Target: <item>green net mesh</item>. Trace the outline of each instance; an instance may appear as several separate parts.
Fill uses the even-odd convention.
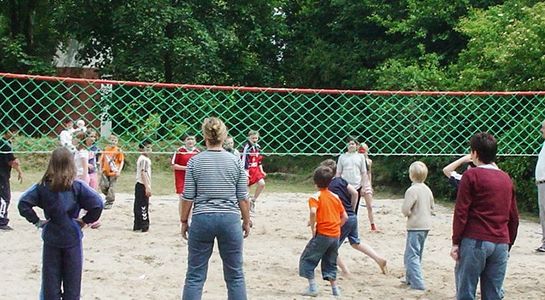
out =
[[[259,130],[261,136],[260,143],[264,154],[287,155],[334,155],[345,151],[346,138],[351,135],[368,144],[373,155],[459,155],[468,152],[468,138],[478,131],[489,131],[499,140],[499,154],[512,156],[536,155],[540,146],[539,124],[545,119],[544,104],[544,92],[499,93],[355,91],[226,87],[110,81],[18,75],[0,73],[0,122],[5,127],[15,125],[21,129],[14,147],[16,152],[49,152],[57,146],[63,119],[85,120],[86,126],[100,132],[103,138],[112,133],[118,136],[126,152],[136,152],[138,142],[144,139],[152,139],[155,152],[171,153],[181,145],[183,134],[189,131],[199,134],[203,118],[216,115],[224,120],[237,145],[243,144],[250,129]]]

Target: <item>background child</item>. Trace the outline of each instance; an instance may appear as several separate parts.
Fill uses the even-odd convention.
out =
[[[417,161],[411,164],[409,168],[409,177],[412,183],[405,193],[404,201],[401,208],[403,215],[407,217],[407,231],[406,246],[404,256],[404,263],[406,271],[406,283],[412,289],[421,290],[425,290],[424,280],[423,278],[421,264],[425,240],[431,227],[431,218],[434,206],[434,200],[432,192],[424,182],[429,171],[423,162]]]
[[[251,204],[250,209],[252,213],[255,212],[255,203],[261,193],[265,187],[265,181],[266,173],[263,171],[262,162],[263,157],[260,154],[260,147],[258,143],[259,137],[259,132],[251,129],[248,133],[248,140],[245,144],[243,148],[241,157],[244,168],[246,170],[248,177],[248,188],[257,183],[257,186],[253,197],[251,197]]]
[[[313,178],[316,186],[319,190],[317,194],[309,199],[310,217],[309,223],[312,233],[312,238],[307,244],[300,258],[299,265],[299,275],[308,279],[309,287],[305,290],[303,294],[309,296],[318,296],[318,288],[315,279],[314,270],[321,260],[321,266],[322,278],[330,282],[333,296],[340,296],[340,291],[336,284],[336,274],[339,239],[341,232],[341,227],[346,221],[348,217],[339,198],[327,189],[334,175],[333,170],[328,167],[320,166],[314,172]]]
[[[232,136],[227,136],[227,137],[223,145],[223,147],[226,151],[231,153],[235,155],[236,157],[240,158],[240,153],[234,146],[234,140]]]
[[[109,145],[105,147],[101,157],[100,163],[102,170],[100,185],[102,193],[106,195],[106,201],[104,209],[109,209],[112,207],[115,200],[115,187],[117,180],[124,165],[124,154],[121,149],[117,146],[118,142],[118,137],[112,134],[109,138]]]
[[[149,197],[151,197],[151,162],[149,155],[151,152],[151,142],[147,141],[143,141],[139,146],[139,150],[141,153],[137,161],[135,192],[134,213],[134,222],[133,231],[138,231],[147,232],[149,228]]]
[[[369,148],[366,143],[362,143],[357,151],[361,154],[365,156],[365,163],[367,172],[362,176],[364,176],[363,180],[363,184],[361,192],[366,204],[366,207],[371,228],[371,231],[377,231],[377,229],[374,220],[373,209],[372,205],[373,201],[372,174],[372,161],[369,157]]]
[[[23,178],[23,173],[20,167],[19,159],[15,157],[12,151],[11,141],[18,131],[15,127],[2,132],[2,136],[0,139],[0,230],[10,231],[14,229],[9,225],[8,210],[11,198],[11,193],[10,180],[12,167],[18,172],[18,179],[22,184]]]
[[[78,131],[75,135],[72,140],[73,144],[77,151],[74,154],[74,160],[76,168],[76,177],[81,180],[88,184],[89,184],[89,166],[88,162],[89,158],[89,153],[86,148],[86,133]]]
[[[97,136],[96,131],[90,129],[87,131],[86,144],[89,154],[88,164],[89,184],[93,189],[97,190],[98,186],[98,164],[99,154],[100,150],[96,144]]]
[[[175,190],[177,194],[181,197],[183,193],[184,189],[185,173],[186,175],[187,164],[190,158],[201,151],[195,147],[196,143],[196,139],[194,133],[186,133],[184,136],[184,146],[180,147],[173,156],[171,162],[171,167],[174,172],[175,186]]]
[[[59,136],[59,140],[60,146],[65,147],[71,151],[73,154],[76,151],[74,145],[73,147],[72,138],[72,134],[74,133],[73,122],[72,120],[67,118],[63,122],[63,129],[60,134]]]
[[[33,185],[21,196],[18,206],[20,214],[37,227],[43,229],[42,238],[44,242],[43,248],[42,269],[41,299],[80,299],[83,257],[82,256],[82,228],[98,220],[103,208],[102,200],[98,194],[86,184],[78,180],[74,180],[77,175],[72,153],[67,149],[62,147],[54,150],[45,173],[39,183]],[[45,216],[45,220],[41,220],[32,207],[36,206],[42,208]],[[78,218],[82,208],[87,211],[82,218]]]
[[[372,247],[360,241],[358,230],[358,220],[354,209],[359,197],[357,190],[342,178],[338,177],[334,177],[328,186],[329,190],[340,198],[341,201],[348,216],[348,219],[341,228],[341,235],[339,241],[339,247],[343,245],[344,240],[348,238],[350,245],[355,249],[365,254],[373,259],[377,263],[383,274],[386,274],[387,270],[386,266],[387,262],[384,258],[377,254]],[[330,158],[320,163],[321,166],[329,167],[336,174],[336,162]],[[350,272],[339,256],[337,260],[337,263],[344,275],[349,276]]]

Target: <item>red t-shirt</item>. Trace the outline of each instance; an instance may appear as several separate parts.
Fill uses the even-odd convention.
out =
[[[186,166],[191,157],[195,155],[200,152],[199,149],[195,148],[194,147],[192,151],[188,151],[185,147],[180,147],[173,156],[171,163],[172,165],[177,164],[177,165]],[[183,193],[184,188],[184,184],[186,171],[184,170],[174,170],[175,181],[175,185],[176,193],[179,194]]]

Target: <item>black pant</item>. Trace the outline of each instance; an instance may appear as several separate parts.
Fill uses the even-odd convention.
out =
[[[149,216],[148,212],[149,206],[149,198],[145,194],[145,186],[140,183],[136,183],[135,188],[134,215],[134,225],[133,230],[147,230],[149,227]]]
[[[0,226],[8,225],[9,221],[8,214],[8,209],[10,201],[11,196],[10,189],[10,185],[9,178],[5,178],[2,176],[0,176]]]

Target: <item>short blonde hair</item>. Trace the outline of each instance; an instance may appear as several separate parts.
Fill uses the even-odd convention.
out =
[[[248,135],[248,137],[256,135],[257,136],[259,136],[259,131],[255,130],[249,130]]]
[[[210,145],[215,146],[223,144],[223,143],[227,136],[227,129],[223,121],[218,118],[214,117],[210,117],[205,119],[202,125],[202,132],[205,139]]]
[[[428,169],[426,165],[423,162],[419,161],[415,161],[410,165],[409,170],[409,177],[413,182],[422,183],[426,180],[428,173]]]

